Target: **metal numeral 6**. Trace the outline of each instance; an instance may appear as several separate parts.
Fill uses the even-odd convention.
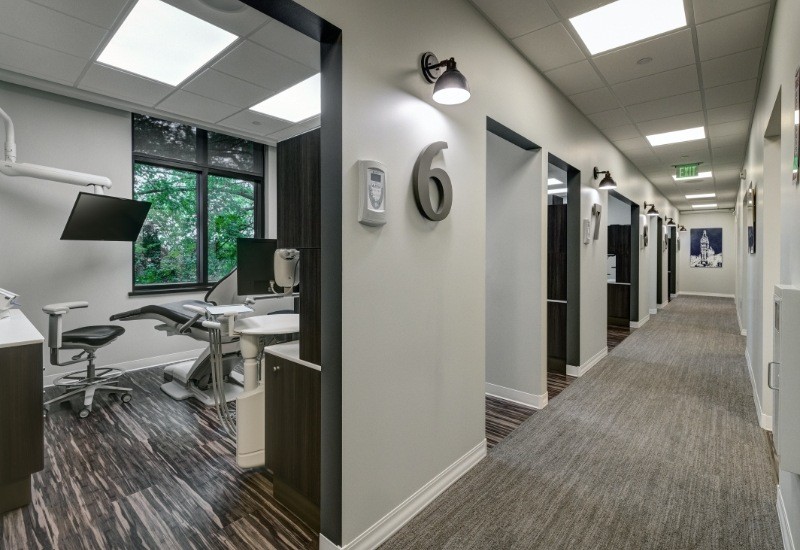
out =
[[[442,150],[448,148],[447,142],[440,141],[428,145],[420,154],[415,164],[413,182],[414,195],[420,213],[429,220],[440,221],[446,218],[450,211],[452,204],[453,194],[452,185],[448,174],[441,168],[432,169],[431,165],[434,157]],[[438,210],[432,203],[429,185],[430,180],[434,181],[439,188],[441,199]]]

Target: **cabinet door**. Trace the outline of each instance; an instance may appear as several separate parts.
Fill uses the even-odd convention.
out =
[[[320,130],[316,129],[281,142],[277,146],[277,223],[278,243],[281,248],[320,248]]]

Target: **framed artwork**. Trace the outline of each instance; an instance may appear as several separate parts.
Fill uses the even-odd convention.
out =
[[[747,228],[748,247],[748,251],[751,255],[756,253],[756,220],[757,216],[756,209],[756,189],[751,181],[750,186],[745,194],[744,201],[745,224]]]
[[[690,232],[690,267],[695,268],[723,268],[722,240],[722,228],[692,228]]]

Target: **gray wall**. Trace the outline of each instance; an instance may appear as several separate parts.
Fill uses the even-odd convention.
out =
[[[534,236],[541,234],[541,216],[543,195],[542,156],[540,151],[527,151],[493,134],[487,133],[486,217],[486,383],[534,395],[542,392],[543,377],[546,371],[546,322],[541,293],[546,256]],[[498,390],[487,386],[487,391],[491,393]]]
[[[631,221],[631,207],[629,204],[609,195],[608,198],[608,204],[607,225],[630,225]]]
[[[735,276],[737,261],[737,253],[734,234],[735,228],[734,217],[731,212],[714,211],[716,212],[683,212],[681,222],[686,227],[687,231],[682,233],[678,233],[682,248],[677,252],[678,274],[678,291],[688,293],[699,293],[716,294],[733,296],[735,291]],[[722,227],[723,237],[723,268],[691,268],[689,265],[691,228],[714,228]]]

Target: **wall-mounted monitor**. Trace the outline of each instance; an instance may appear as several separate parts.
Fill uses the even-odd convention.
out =
[[[237,243],[237,295],[244,296],[264,295],[272,292],[271,283],[274,279],[274,256],[277,249],[277,239],[238,238]]]
[[[137,239],[152,203],[116,197],[80,192],[75,202],[62,234],[61,240],[127,241],[132,242]]]

